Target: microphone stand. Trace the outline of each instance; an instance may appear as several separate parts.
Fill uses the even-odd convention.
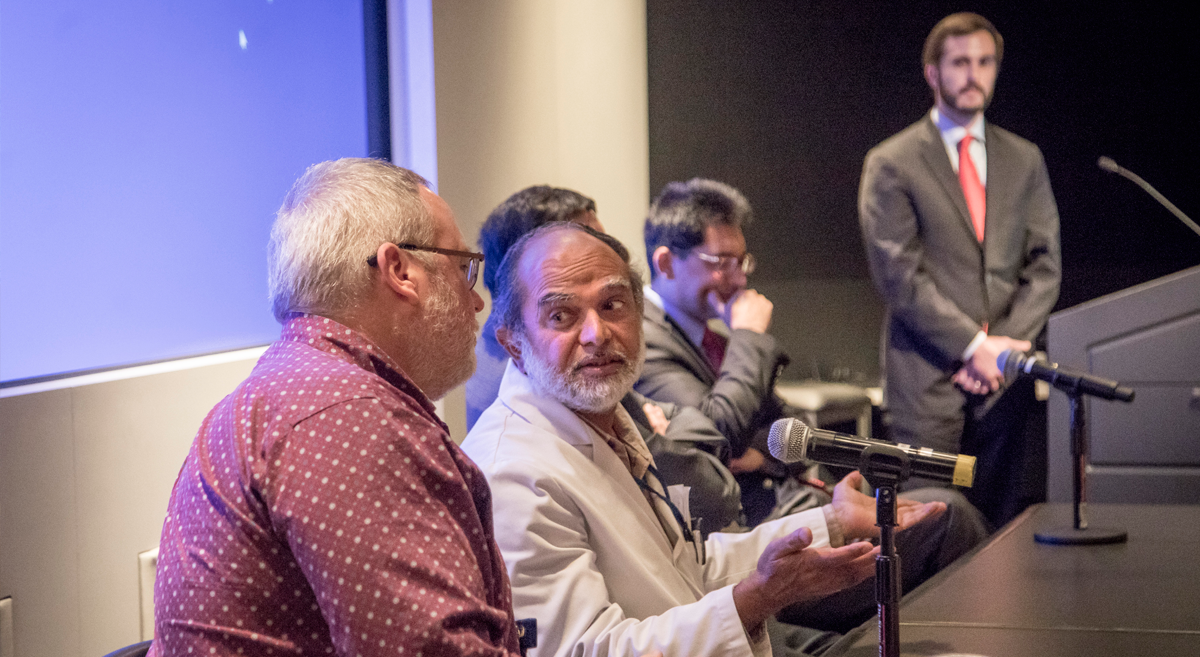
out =
[[[1176,206],[1138,175],[1120,166],[1109,157],[1103,156],[1098,159],[1098,166],[1103,170],[1118,174],[1130,180],[1139,186],[1192,230],[1200,236],[1200,227]]]
[[[1082,393],[1077,387],[1073,390],[1065,390],[1070,400],[1071,434],[1071,448],[1073,464],[1073,528],[1056,528],[1035,533],[1034,538],[1039,543],[1051,545],[1087,545],[1121,543],[1127,541],[1127,532],[1122,529],[1097,527],[1089,527],[1086,512],[1086,470],[1088,450],[1088,440],[1085,424]]]
[[[877,515],[876,525],[880,528],[880,553],[876,559],[876,595],[878,615],[879,657],[899,657],[899,605],[902,589],[900,557],[896,552],[894,540],[897,516],[897,485],[907,479],[911,472],[911,462],[907,453],[893,446],[881,444],[865,447],[860,456],[859,470],[870,485],[876,489]]]

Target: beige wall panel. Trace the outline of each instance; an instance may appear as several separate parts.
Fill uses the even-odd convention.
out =
[[[474,242],[483,219],[497,203],[524,186],[542,183],[570,187],[597,199],[605,226],[640,254],[640,231],[649,196],[647,103],[644,2],[628,0],[516,0],[480,3],[469,0],[441,0],[433,4],[438,136],[439,190],[453,208],[469,242]]]
[[[599,1],[556,3],[554,36],[556,49],[558,164],[556,184],[578,190],[596,199],[605,228],[628,246],[636,259],[645,263],[642,228],[649,201],[648,116],[645,2]]]
[[[248,375],[254,359],[0,399],[0,597],[13,595],[16,657],[94,657],[140,640],[137,553],[157,545],[170,492],[196,430],[211,407]]]
[[[80,654],[80,627],[75,466],[70,390],[60,390],[24,396],[0,399],[0,597],[13,596],[14,646],[17,657],[57,657]]]
[[[157,546],[172,487],[195,434],[208,411],[250,373],[255,361],[244,361],[106,383],[74,389],[74,411],[77,459],[79,567],[82,645],[83,655],[99,655],[138,640],[140,624],[137,554]]]
[[[514,192],[536,183],[573,188],[595,199],[607,230],[627,245],[645,270],[641,231],[649,196],[645,2],[641,0],[437,0],[433,5],[434,49],[437,102],[438,191],[451,205],[468,244],[477,243],[478,229],[490,210]],[[465,433],[463,392],[459,387],[446,398],[445,415],[452,436],[461,441]],[[480,315],[481,325],[490,308]]]

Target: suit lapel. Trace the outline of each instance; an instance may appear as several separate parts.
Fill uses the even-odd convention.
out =
[[[653,536],[655,544],[670,558],[673,552],[666,535],[653,509],[638,485],[624,465],[603,439],[593,441],[593,461],[598,468],[605,473],[612,485],[626,501],[630,508],[635,510],[645,535]]]
[[[691,343],[682,329],[665,311],[651,303],[646,303],[647,316],[665,332],[676,345],[675,351],[683,357],[692,373],[709,385],[713,385],[719,373],[714,372],[706,357],[699,350],[697,346]]]
[[[1019,220],[1011,210],[1012,204],[1020,195],[1017,188],[1019,178],[1021,174],[1012,152],[1009,148],[1010,144],[999,131],[988,122],[985,126],[988,167],[988,184],[986,189],[987,215],[986,234],[1003,236],[1020,235],[1023,239],[1024,231],[1013,231],[1007,224]],[[1007,245],[996,243],[992,248],[1006,249]],[[985,238],[985,245],[990,243]]]
[[[543,397],[533,390],[527,377],[510,360],[501,384],[499,399],[521,419],[557,440],[564,442],[579,452],[605,475],[597,480],[584,473],[580,474],[590,485],[608,487],[610,494],[624,500],[627,507],[632,510],[641,526],[639,534],[652,537],[655,545],[670,559],[674,553],[656,515],[633,477],[605,440],[597,436],[578,415],[560,403]]]
[[[921,145],[921,156],[931,176],[935,179],[957,211],[961,227],[968,233],[972,242],[978,245],[974,229],[960,182],[951,164],[941,135],[931,118],[927,115],[924,121],[927,130]],[[989,163],[988,178],[991,183],[991,172],[990,165],[991,159],[989,142]],[[989,188],[988,197],[990,201],[991,192]]]

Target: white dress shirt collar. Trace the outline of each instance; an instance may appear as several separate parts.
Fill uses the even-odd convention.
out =
[[[984,119],[981,115],[967,127],[960,126],[946,116],[942,116],[935,106],[931,111],[930,116],[940,133],[953,169],[957,173],[959,169],[959,163],[958,144],[969,132],[973,139],[969,147],[971,155],[982,184],[986,187],[987,181],[987,169],[986,146]]]
[[[649,286],[644,286],[644,300],[653,303],[664,311],[680,328],[691,343],[696,346],[700,346],[707,326],[707,322],[699,322],[676,308]]]

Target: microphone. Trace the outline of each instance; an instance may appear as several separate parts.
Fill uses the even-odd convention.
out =
[[[1101,156],[1097,163],[1100,168],[1111,173],[1116,173],[1134,182],[1200,236],[1200,227],[1178,208],[1148,183],[1139,176],[1120,166],[1113,160],[1106,156]]]
[[[1064,369],[1053,363],[1009,349],[1002,352],[997,359],[997,367],[1003,371],[1005,378],[1011,380],[1020,375],[1027,375],[1046,382],[1070,394],[1080,393],[1105,399],[1130,402],[1134,399],[1135,391],[1116,382],[1087,374]]]
[[[903,451],[910,461],[911,475],[967,487],[972,487],[976,458],[972,456],[939,452],[926,448],[918,448],[905,444],[897,444],[829,431],[811,428],[795,418],[785,418],[773,422],[768,437],[768,447],[771,455],[787,464],[806,459],[830,465],[859,468],[863,452],[867,449],[884,447]]]

